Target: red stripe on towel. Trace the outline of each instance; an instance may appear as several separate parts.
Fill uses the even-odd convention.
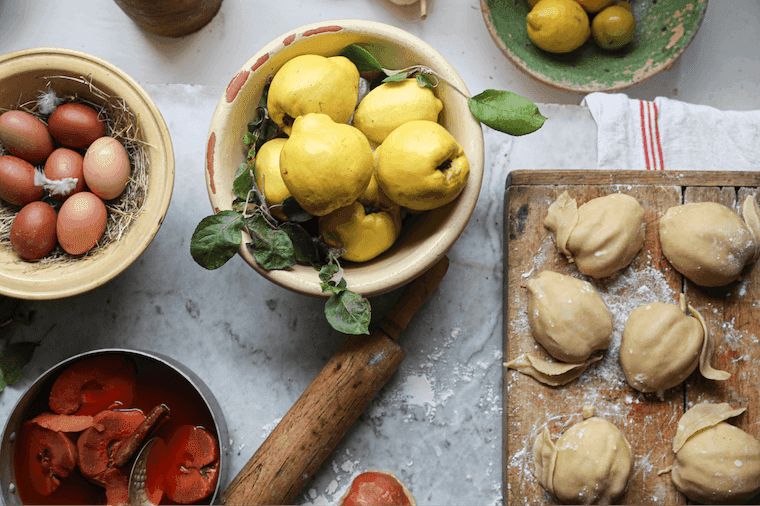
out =
[[[642,138],[644,150],[644,155],[646,163],[646,170],[651,170],[648,151],[647,143],[646,128],[646,124],[644,112],[644,101],[640,101],[640,114],[641,126]]]
[[[653,103],[654,110],[655,124],[655,129],[656,141],[658,150],[658,154],[660,162],[660,166],[661,170],[664,170],[664,159],[662,149],[660,136],[658,122],[658,109],[656,103]]]

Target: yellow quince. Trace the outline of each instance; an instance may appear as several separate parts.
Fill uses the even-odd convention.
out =
[[[274,138],[263,144],[256,154],[255,166],[256,184],[259,189],[264,196],[269,207],[272,215],[284,221],[288,221],[281,208],[282,203],[291,195],[281,176],[279,163],[281,150],[287,139],[283,138]]]
[[[414,211],[426,211],[446,204],[454,200],[466,185],[469,175],[469,164],[462,147],[444,127],[434,121],[416,120],[405,123],[394,130],[376,150],[377,161],[376,175],[379,186],[390,199],[400,205]]]
[[[359,73],[355,65],[348,59],[342,56],[328,57],[317,55],[301,55],[290,60],[281,67],[272,80],[267,97],[267,106],[271,119],[290,136],[293,122],[297,117],[310,113],[324,113],[338,123],[348,123],[355,108],[358,99]]]
[[[359,130],[352,126],[334,122],[328,115],[311,113],[295,118],[291,134],[282,148],[280,155],[280,173],[286,186],[296,201],[309,213],[315,216],[323,216],[338,208],[347,206],[356,200],[368,186],[374,169],[374,156],[368,140]]]
[[[358,200],[349,205],[338,209],[318,219],[318,226],[320,235],[325,242],[334,248],[342,248],[346,251],[340,256],[346,260],[357,262],[364,262],[372,259],[389,249],[400,234],[401,226],[400,208],[396,206],[393,210],[367,213],[364,206]]]
[[[363,132],[369,140],[379,144],[397,127],[408,121],[415,120],[425,120],[436,121],[443,105],[430,88],[420,86],[415,78],[409,78],[398,82],[387,82],[378,86],[368,93],[360,102],[354,114],[353,125]]]

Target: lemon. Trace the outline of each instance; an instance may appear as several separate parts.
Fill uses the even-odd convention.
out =
[[[289,136],[293,122],[299,116],[310,113],[324,113],[338,123],[348,123],[354,110],[358,99],[359,73],[355,65],[344,56],[326,57],[315,55],[300,55],[286,62],[275,75],[271,82],[267,99],[267,108],[272,119]]]
[[[268,141],[261,146],[256,155],[255,165],[256,185],[264,196],[269,207],[270,205],[270,213],[274,216],[286,222],[287,218],[282,212],[281,205],[285,199],[291,196],[290,192],[281,177],[279,161],[281,151],[287,139],[283,138],[276,138]]]
[[[296,118],[293,124],[291,134],[283,146],[280,155],[280,171],[283,181],[295,200],[309,213],[315,216],[323,216],[338,208],[347,206],[356,200],[368,186],[374,170],[374,156],[368,140],[359,130],[352,126],[335,122],[325,114],[310,113]]]
[[[595,13],[599,12],[605,8],[609,6],[615,2],[615,0],[574,0],[579,3],[586,12],[591,13]]]
[[[590,36],[590,24],[588,16],[582,7],[574,0],[542,0],[527,14],[527,31],[530,38],[540,49],[556,53],[567,53],[583,45]]]
[[[606,8],[597,14],[594,18],[592,24],[592,35],[595,41],[601,48],[611,50],[618,49],[629,43],[634,38],[635,24],[635,19],[631,11],[623,6],[615,5]]]
[[[446,129],[436,122],[424,120],[414,120],[403,124],[394,130],[376,150],[377,159],[376,174],[378,184],[387,197],[398,204],[414,211],[424,211],[438,207],[453,201],[465,187],[469,174],[469,164],[462,147]]]
[[[379,144],[397,127],[410,120],[425,120],[436,121],[443,105],[430,88],[420,86],[413,77],[399,82],[390,82],[384,83],[375,88],[366,95],[359,104],[354,114],[353,125],[363,132],[368,139]]]

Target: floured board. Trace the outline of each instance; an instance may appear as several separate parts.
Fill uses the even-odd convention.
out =
[[[698,402],[727,402],[734,407],[746,407],[748,411],[731,422],[760,439],[760,277],[760,266],[748,265],[739,281],[722,288],[704,289],[684,280],[661,254],[658,231],[659,219],[669,207],[689,202],[716,201],[736,210],[747,194],[759,197],[760,172],[717,172],[563,171],[511,171],[505,189],[504,254],[504,362],[532,352],[546,359],[553,360],[534,340],[528,322],[526,281],[546,269],[586,279],[596,287],[615,318],[612,343],[603,360],[594,364],[576,380],[562,387],[548,387],[517,371],[504,368],[504,501],[510,505],[555,504],[534,476],[533,443],[544,427],[548,427],[554,441],[569,427],[582,420],[583,405],[594,405],[597,414],[615,424],[631,443],[635,458],[633,475],[620,504],[685,504],[689,501],[675,489],[669,474],[656,475],[673,462],[672,443],[678,421],[686,408]],[[619,364],[619,348],[623,327],[632,309],[653,301],[676,303],[683,289],[689,303],[703,315],[716,343],[712,365],[733,374],[727,382],[702,380],[697,371],[683,384],[663,392],[644,394],[629,387]],[[580,205],[593,198],[617,192],[633,195],[646,210],[646,237],[644,246],[628,268],[610,277],[598,280],[584,276],[558,252],[543,221],[551,203],[566,189]]]

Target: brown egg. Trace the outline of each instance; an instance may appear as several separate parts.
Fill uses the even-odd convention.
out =
[[[23,206],[33,201],[42,199],[43,190],[42,186],[35,186],[34,182],[35,168],[28,162],[15,156],[9,155],[0,156],[0,198],[13,205]]]
[[[56,246],[56,227],[57,215],[55,210],[47,203],[40,201],[36,201],[28,204],[19,211],[13,221],[10,230],[10,239],[13,250],[21,257],[25,259],[39,259],[48,254]]]
[[[52,193],[53,196],[59,200],[63,201],[69,196],[82,191],[85,189],[85,182],[83,172],[83,156],[77,152],[67,148],[58,148],[51,153],[46,162],[44,168],[44,173],[47,178],[53,180],[62,180],[65,178],[77,178],[76,186],[68,193],[63,194],[57,193]]]
[[[66,199],[59,210],[56,228],[58,241],[65,251],[73,255],[83,254],[91,249],[102,236],[105,230],[107,221],[107,210],[102,200],[92,193],[84,191],[73,195]]]
[[[21,110],[13,110],[0,114],[0,141],[10,153],[33,164],[42,164],[54,149],[54,143],[46,125],[40,120],[31,114]]]
[[[119,196],[124,190],[130,178],[130,161],[127,151],[119,141],[111,137],[101,137],[91,144],[84,157],[83,171],[86,184],[93,193],[105,200],[110,200]]]
[[[84,104],[70,103],[58,106],[48,119],[48,128],[53,138],[64,146],[77,149],[86,148],[97,139],[105,135],[106,125],[104,121],[100,119],[96,110]]]

